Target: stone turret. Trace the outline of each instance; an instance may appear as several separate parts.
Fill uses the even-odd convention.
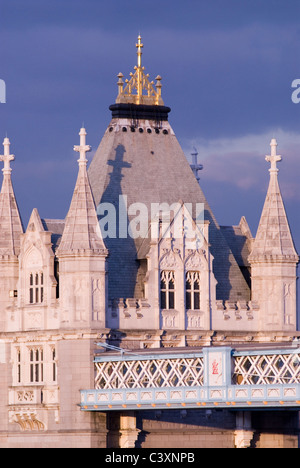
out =
[[[266,156],[266,161],[271,163],[270,174],[270,180],[267,194],[252,251],[249,257],[252,273],[252,299],[259,302],[261,311],[260,324],[261,329],[278,330],[296,330],[296,268],[299,258],[295,249],[280,189],[278,181],[278,173],[277,162],[281,161],[281,156],[277,155],[277,140],[271,139],[271,155]]]
[[[62,326],[92,326],[90,325],[105,327],[106,286],[106,271],[105,260],[108,253],[103,242],[99,226],[93,198],[86,169],[87,165],[86,153],[92,148],[86,144],[86,129],[80,128],[80,146],[74,146],[74,150],[80,153],[79,164],[79,172],[73,196],[68,214],[66,218],[65,226],[60,245],[57,252],[60,266],[60,282],[61,316]]]
[[[4,161],[3,176],[3,182],[0,197],[0,288],[1,292],[0,301],[0,327],[1,331],[6,328],[7,314],[13,313],[16,302],[18,283],[18,256],[20,252],[20,238],[23,232],[23,228],[21,219],[13,188],[11,177],[12,170],[10,164],[15,158],[10,152],[10,140],[6,137],[3,142],[4,150],[4,154],[0,156],[0,161]]]

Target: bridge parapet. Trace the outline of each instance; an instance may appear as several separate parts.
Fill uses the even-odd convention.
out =
[[[81,409],[91,411],[99,411],[180,408],[219,407],[235,408],[254,407],[295,407],[300,409],[300,348],[236,351],[229,347],[207,347],[197,352],[163,352],[159,350],[155,352],[126,353],[122,351],[120,355],[113,353],[104,353],[95,358],[95,389],[81,391]]]

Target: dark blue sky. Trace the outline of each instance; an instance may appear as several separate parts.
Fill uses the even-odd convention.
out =
[[[117,75],[120,71],[127,77],[136,63],[136,39],[140,32],[144,43],[143,63],[152,80],[159,73],[162,77],[164,103],[171,107],[170,122],[187,156],[197,147],[204,169],[201,174],[201,185],[220,224],[237,224],[244,214],[255,236],[268,184],[268,165],[263,158],[269,151],[270,138],[274,136],[278,139],[278,151],[284,157],[279,166],[280,183],[296,245],[300,251],[299,191],[300,153],[300,104],[294,104],[291,99],[293,79],[300,78],[300,0],[162,0],[158,2],[107,0],[0,0],[0,79],[5,80],[7,88],[7,104],[0,104],[0,137],[2,141],[7,131],[16,160],[13,166],[13,181],[25,226],[33,208],[37,207],[42,217],[64,218],[68,209],[77,173],[77,157],[72,147],[79,142],[78,133],[83,121],[88,132],[88,143],[96,149],[110,120],[109,104],[114,103],[117,93]]]

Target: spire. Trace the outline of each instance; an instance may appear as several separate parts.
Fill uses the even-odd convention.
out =
[[[134,67],[136,73],[130,73],[130,80],[125,79],[125,89],[123,79],[124,75],[121,73],[118,74],[118,96],[116,100],[117,105],[119,103],[153,105],[158,105],[163,106],[164,104],[161,95],[161,78],[158,74],[156,78],[156,86],[153,81],[149,82],[149,74],[144,73],[145,68],[142,65],[142,49],[144,46],[141,41],[141,37],[139,34],[137,45],[136,43],[137,53],[137,66]]]
[[[277,141],[273,138],[270,143],[271,149],[271,155],[267,155],[265,159],[272,165],[269,170],[270,176],[270,180],[267,194],[256,236],[251,254],[249,258],[250,261],[261,260],[266,259],[298,261],[298,257],[293,242],[286,213],[279,186],[278,179],[278,172],[277,163],[282,160],[281,156],[277,154]]]
[[[65,227],[61,242],[58,251],[58,255],[80,253],[84,252],[89,253],[100,254],[106,251],[102,238],[94,202],[87,173],[87,162],[86,153],[90,151],[91,147],[86,144],[86,132],[85,128],[81,128],[80,133],[80,145],[74,146],[74,151],[79,152],[80,156],[78,161],[79,167],[79,172],[73,196],[68,214],[66,220]]]
[[[6,137],[3,142],[4,150],[4,154],[0,156],[0,161],[4,162],[4,168],[2,169],[3,175],[3,182],[0,197],[0,255],[10,255],[14,256],[19,254],[20,250],[20,237],[23,232],[23,228],[11,180],[11,174],[12,170],[10,164],[16,157],[10,153],[10,143],[9,138]]]

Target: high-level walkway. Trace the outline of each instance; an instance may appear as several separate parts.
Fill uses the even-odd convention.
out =
[[[81,410],[86,411],[142,410],[149,409],[208,408],[215,407],[237,409],[255,408],[300,409],[300,348],[298,342],[293,347],[285,348],[266,347],[235,350],[229,347],[208,347],[200,349],[142,350],[131,352],[120,349],[110,350],[95,356],[95,389],[81,390]]]

